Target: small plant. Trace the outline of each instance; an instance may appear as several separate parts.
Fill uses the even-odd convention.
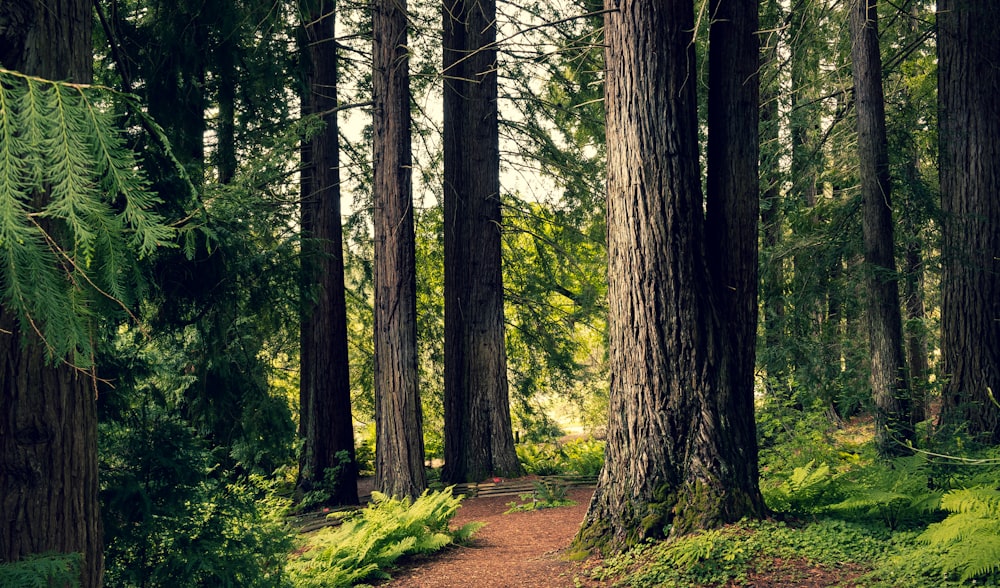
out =
[[[761,490],[769,507],[777,511],[796,513],[804,513],[813,512],[826,506],[837,499],[838,493],[835,476],[828,465],[824,463],[817,466],[813,460],[803,466],[794,468],[791,475],[770,485],[763,485]]]
[[[506,513],[530,511],[541,509],[576,505],[575,501],[566,498],[567,488],[560,484],[553,484],[542,481],[535,481],[533,492],[519,495],[521,502],[513,501],[508,503],[509,509]]]
[[[377,492],[372,494],[372,504],[347,520],[340,527],[323,529],[312,536],[298,551],[299,555],[288,563],[287,570],[295,585],[300,588],[341,587],[351,586],[364,581],[389,578],[387,569],[404,555],[437,551],[450,543],[465,541],[481,527],[482,523],[470,523],[455,531],[449,531],[448,524],[458,508],[461,499],[453,496],[451,487],[439,492],[426,492],[416,500],[390,498]]]

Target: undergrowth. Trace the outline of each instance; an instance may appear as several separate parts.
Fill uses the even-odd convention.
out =
[[[607,558],[593,573],[598,580],[615,579],[621,586],[645,587],[718,586],[747,584],[755,574],[782,576],[779,567],[795,561],[803,569],[825,569],[843,583],[874,588],[938,586],[1000,586],[1000,448],[974,451],[962,439],[934,440],[933,452],[917,449],[911,456],[885,461],[877,460],[870,443],[857,443],[855,439],[872,437],[863,431],[837,430],[835,426],[817,427],[818,420],[805,415],[787,424],[770,422],[761,454],[761,489],[769,508],[776,512],[776,520],[749,521],[665,541],[642,544],[624,553]]]
[[[376,492],[372,496],[371,504],[337,527],[324,529],[310,536],[289,562],[286,569],[295,586],[303,588],[331,588],[352,586],[362,582],[389,578],[388,571],[399,558],[408,555],[434,552],[452,543],[465,541],[481,527],[482,523],[470,523],[455,532],[449,529],[448,524],[459,506],[461,499],[453,496],[451,489],[438,492],[426,492],[415,500],[391,498]]]
[[[564,475],[595,476],[599,474],[604,462],[604,454],[605,442],[591,438],[581,438],[566,442],[518,444],[516,449],[519,459],[527,473],[543,476],[550,475]]]

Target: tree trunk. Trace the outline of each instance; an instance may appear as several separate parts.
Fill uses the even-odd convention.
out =
[[[762,244],[765,260],[761,265],[761,292],[763,315],[764,355],[762,361],[766,374],[768,391],[786,393],[788,386],[788,371],[787,354],[784,349],[785,327],[784,287],[785,283],[784,260],[777,254],[782,238],[783,223],[781,185],[783,181],[780,169],[779,126],[780,114],[779,109],[778,80],[774,79],[767,83],[761,82],[759,124],[760,144],[768,149],[761,158],[762,203],[761,208]],[[768,76],[776,76],[779,65],[778,52],[778,36],[776,32],[772,32],[766,36],[767,42],[761,69]],[[768,0],[761,18],[766,18],[763,28],[768,31],[776,31],[781,17],[780,8],[776,0]]]
[[[741,516],[763,514],[765,507],[758,485],[759,475],[754,400],[758,311],[759,166],[759,79],[758,2],[754,0],[710,0],[710,15],[707,174],[706,259],[719,312],[722,335],[719,339],[722,357],[719,388],[701,399],[705,405],[715,404],[722,411],[712,444],[720,464],[713,464],[712,476],[717,476],[721,495],[726,499],[735,498],[721,515],[723,520],[737,513]]]
[[[496,0],[445,0],[443,7],[444,189],[445,326],[444,387],[445,432],[444,441],[445,465],[441,476],[446,483],[475,482],[492,475],[513,476],[520,472],[511,426],[504,331],[503,292],[501,265],[501,216],[497,101]]]
[[[375,485],[380,492],[395,496],[417,496],[427,487],[423,464],[424,453],[417,365],[416,290],[414,217],[412,204],[410,106],[406,4],[404,0],[374,0],[373,5],[373,101],[374,129],[373,188],[375,243],[374,278],[375,282],[374,345],[377,445]]]
[[[942,333],[942,373],[946,382],[943,394],[944,418],[966,422],[969,433],[991,444],[1000,444],[1000,336],[1000,158],[1000,72],[995,65],[1000,63],[1000,3],[965,0],[938,0],[939,163],[943,220]]]
[[[339,130],[337,122],[337,57],[335,47],[335,2],[331,0],[302,0],[305,72],[307,100],[303,100],[303,110],[310,114],[320,113],[327,126],[303,148],[301,220],[302,240],[302,290],[300,401],[300,435],[303,440],[298,485],[301,492],[320,486],[331,492],[330,502],[337,504],[355,504],[358,500],[353,422],[352,418],[340,194],[339,151]]]
[[[752,432],[743,456],[730,453],[734,439],[745,439],[741,417],[730,412],[734,403],[728,381],[744,365],[724,355],[732,344],[722,341],[730,310],[744,307],[737,299],[717,302],[705,257],[703,208],[698,169],[697,102],[694,80],[693,6],[691,0],[607,0],[605,4],[606,73],[605,94],[608,170],[608,194],[610,413],[605,466],[577,541],[583,545],[617,548],[667,532],[677,534],[742,518],[761,504],[759,492],[734,484],[747,467],[734,462],[755,456]],[[744,268],[738,264],[726,271],[744,277]]]
[[[850,25],[852,70],[857,119],[859,160],[863,215],[862,226],[866,267],[865,271],[869,350],[871,359],[871,384],[874,404],[875,442],[877,452],[882,458],[908,453],[907,443],[912,441],[913,433],[909,411],[909,388],[905,371],[900,303],[895,261],[890,178],[876,0],[854,0],[850,8]]]
[[[45,347],[33,333],[21,333],[14,316],[0,306],[0,518],[5,522],[0,537],[0,562],[12,562],[32,554],[48,552],[82,553],[81,585],[85,588],[100,587],[103,575],[103,550],[98,492],[96,396],[91,378],[68,364],[47,362]],[[0,53],[5,67],[49,79],[88,83],[92,77],[91,4],[84,0],[7,0],[0,8]]]

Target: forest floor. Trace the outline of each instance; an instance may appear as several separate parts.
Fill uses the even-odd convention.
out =
[[[570,545],[581,524],[593,492],[592,487],[569,490],[567,497],[575,501],[576,505],[523,512],[507,513],[514,496],[497,496],[466,498],[452,521],[456,528],[473,521],[486,523],[468,544],[449,548],[442,552],[407,560],[391,573],[394,579],[381,585],[385,588],[440,588],[463,587],[518,588],[588,588],[617,585],[615,580],[597,581],[590,572],[602,563],[596,555],[582,561],[569,559]],[[746,582],[730,586],[775,587],[811,587],[854,586],[851,580],[864,570],[818,567],[804,560],[768,561],[767,573],[753,573]]]

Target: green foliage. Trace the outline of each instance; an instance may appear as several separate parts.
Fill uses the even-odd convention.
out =
[[[576,505],[575,501],[566,498],[567,492],[567,487],[561,484],[544,481],[535,481],[533,492],[519,495],[520,501],[513,501],[508,504],[509,509],[504,513],[524,512],[542,509]]]
[[[107,584],[120,587],[231,586],[262,588],[281,588],[287,585],[283,568],[286,554],[291,546],[291,532],[279,517],[287,507],[272,496],[267,483],[258,477],[235,481],[216,470],[211,454],[190,426],[150,405],[128,423],[105,422],[101,426],[101,472]]]
[[[345,467],[349,467],[350,457],[349,452],[345,450],[341,450],[334,455],[338,463],[333,467],[327,468],[319,485],[305,494],[296,506],[296,511],[305,511],[329,501],[330,497],[336,494],[338,484],[341,478],[341,473]]]
[[[0,295],[6,308],[16,313],[24,332],[35,332],[44,339],[51,360],[67,358],[78,366],[89,366],[93,360],[92,333],[97,310],[127,310],[135,304],[134,293],[142,291],[136,261],[153,253],[159,247],[173,245],[176,231],[151,209],[159,202],[137,162],[136,155],[126,147],[117,120],[107,107],[110,91],[102,88],[49,81],[0,69]]]
[[[931,469],[925,454],[917,454],[912,456],[895,459],[887,465],[875,462],[848,475],[844,489],[846,496],[844,500],[829,507],[831,513],[866,519],[874,517],[881,520],[889,529],[895,529],[906,523],[926,521],[929,515],[937,510],[942,492],[930,488]]]
[[[460,505],[460,498],[454,497],[451,487],[439,492],[426,492],[414,501],[392,498],[374,492],[371,504],[338,527],[324,529],[311,536],[299,551],[300,555],[289,561],[286,569],[297,587],[331,588],[351,586],[367,580],[388,578],[387,569],[405,555],[436,551],[455,541],[466,541],[482,524],[469,523],[457,531],[450,531],[447,525]]]
[[[911,556],[904,556],[907,560],[922,559],[933,561],[933,566],[945,577],[957,577],[963,583],[972,580],[1000,580],[1000,491],[993,487],[979,486],[949,491],[941,498],[940,506],[950,514],[943,521],[929,525],[917,540],[926,545]]]
[[[525,443],[516,445],[516,451],[524,469],[528,473],[542,476],[551,475],[597,476],[603,466],[605,441],[589,438],[578,438],[565,443]]]
[[[48,588],[54,586],[64,586],[68,588],[76,588],[80,586],[80,576],[81,556],[77,553],[68,554],[52,553],[43,553],[30,555],[20,560],[13,562],[0,562],[0,586],[7,588]]]
[[[839,495],[835,476],[827,464],[816,466],[813,460],[803,466],[795,468],[789,476],[785,477],[779,475],[762,485],[761,490],[770,509],[782,512],[799,513],[815,512],[836,500]]]

